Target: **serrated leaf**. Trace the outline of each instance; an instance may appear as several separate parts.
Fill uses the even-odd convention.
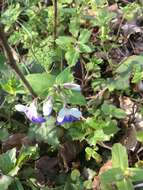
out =
[[[83,44],[88,42],[90,38],[91,34],[91,33],[92,32],[87,29],[83,29],[80,33],[80,35],[78,40],[80,43],[84,43]]]
[[[126,115],[125,111],[121,109],[116,107],[116,106],[113,105],[108,103],[108,102],[105,101],[102,106],[101,109],[105,115],[107,115],[118,118],[119,119],[125,118],[126,116]]]
[[[55,80],[55,76],[50,74],[48,74],[44,72],[45,73],[39,73],[26,75],[26,77],[29,82],[36,93],[40,96],[44,95],[45,92],[47,96],[47,90],[54,85]]]
[[[74,78],[70,68],[68,68],[64,69],[61,73],[60,71],[59,75],[57,75],[56,80],[56,84],[59,84],[60,85],[64,83],[71,82],[75,79]]]
[[[18,18],[19,15],[21,11],[21,8],[19,3],[15,4],[17,5],[12,5],[12,4],[8,6],[8,7],[4,12],[2,11],[1,19],[2,23],[4,23],[6,26],[5,30],[7,31]]]
[[[70,21],[69,28],[69,32],[72,33],[73,36],[77,38],[79,32],[80,26],[80,17],[72,17]]]
[[[74,66],[77,62],[79,58],[79,54],[80,55],[78,51],[79,50],[73,49],[72,48],[70,49],[66,52],[65,57],[69,66]]]
[[[141,75],[141,71],[143,67],[143,56],[141,55],[135,55],[128,57],[125,61],[124,59],[116,70],[116,76],[114,80],[110,85],[109,83],[109,90],[112,84],[112,89],[123,90],[124,90],[130,87],[130,80],[131,74],[133,77],[133,81],[131,82],[135,82],[135,83],[140,80],[142,73]]]
[[[57,40],[56,38],[56,44],[59,45],[62,49],[66,50],[68,50],[66,49],[71,47],[71,44],[75,42],[75,39],[73,37],[69,36],[59,36]]]
[[[85,53],[91,53],[92,52],[92,48],[87,45],[83,43],[79,43],[78,45],[80,52]]]
[[[48,121],[45,123],[43,123],[39,128],[39,126],[36,128],[34,130],[35,137],[37,141],[48,143],[50,145],[51,145],[56,148],[59,144],[58,135],[57,129],[58,130],[54,123],[55,123],[55,121],[54,119],[52,123],[51,121],[52,120]]]
[[[102,129],[100,129],[95,131],[90,135],[89,136],[87,139],[88,143],[92,146],[92,145],[95,146],[97,142],[106,141],[110,139],[110,136],[105,134]]]

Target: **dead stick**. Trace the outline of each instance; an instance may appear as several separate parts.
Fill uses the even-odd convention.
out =
[[[54,14],[54,29],[53,33],[54,41],[54,47],[55,45],[55,41],[57,37],[57,17],[58,13],[57,0],[53,0]]]
[[[7,58],[8,60],[7,64],[14,70],[25,86],[33,97],[36,98],[37,96],[37,94],[36,94],[31,86],[27,80],[24,75],[21,71],[17,65],[12,53],[11,49],[8,43],[5,32],[4,31],[4,27],[2,23],[0,23],[0,39],[4,50]]]

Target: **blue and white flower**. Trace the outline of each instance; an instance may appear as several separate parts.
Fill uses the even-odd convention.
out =
[[[73,83],[65,83],[63,84],[64,88],[77,91],[81,91],[81,89],[80,85]]]
[[[53,106],[52,102],[52,98],[50,95],[45,102],[43,104],[43,115],[46,116],[50,116],[50,115],[52,111]]]
[[[74,122],[80,120],[80,119],[82,115],[82,113],[77,109],[79,108],[65,108],[65,107],[61,109],[58,114],[57,120],[57,124],[62,125],[66,123],[69,123]]]
[[[33,122],[34,123],[42,123],[46,121],[45,118],[42,117],[38,115],[35,101],[34,101],[29,105],[31,106],[25,106],[21,104],[15,105],[15,108],[17,111],[25,113],[25,114],[29,120]]]

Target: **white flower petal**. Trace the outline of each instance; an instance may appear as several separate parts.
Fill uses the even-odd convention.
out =
[[[15,104],[15,109],[20,112],[24,112],[25,113],[27,111],[28,107],[21,104],[17,104],[16,106]]]
[[[27,116],[31,121],[32,117],[37,118],[38,118],[38,115],[35,101],[33,101],[28,108],[27,112],[26,113]]]
[[[49,96],[48,100],[43,103],[43,115],[45,116],[49,116],[51,114],[53,105],[52,102],[51,96],[50,98]]]
[[[81,91],[81,89],[80,85],[73,83],[64,83],[63,85],[65,88],[77,91]]]

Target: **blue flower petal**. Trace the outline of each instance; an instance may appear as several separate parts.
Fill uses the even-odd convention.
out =
[[[40,123],[38,124],[45,122],[47,120],[45,118],[41,117],[36,117],[38,118],[32,117],[31,121],[34,123]]]
[[[68,115],[66,115],[61,122],[57,121],[57,122],[58,125],[62,125],[66,123],[71,123],[72,122],[79,121],[79,119],[71,115],[66,116]]]

